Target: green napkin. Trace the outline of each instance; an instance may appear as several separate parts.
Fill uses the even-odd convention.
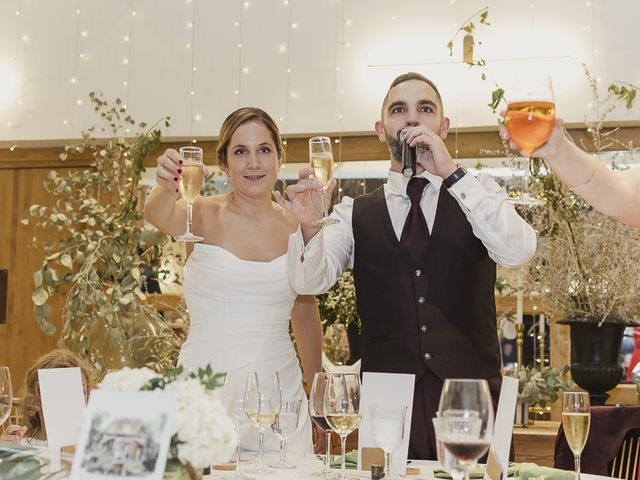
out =
[[[557,469],[542,466],[532,463],[520,463],[516,465],[516,470],[513,475],[521,480],[537,479],[542,480],[573,480],[575,477],[575,472]]]
[[[477,466],[470,471],[470,479],[480,479],[484,478],[485,468]],[[445,470],[441,469],[437,469],[433,471],[435,478],[446,479],[450,479],[452,478]],[[508,476],[512,477],[518,474],[518,465],[525,465],[523,464],[510,463],[508,469]]]
[[[345,456],[345,468],[350,469],[357,469],[358,459],[358,454],[357,450],[352,450],[351,452],[347,452]],[[341,456],[339,456],[330,464],[331,468],[341,468]]]

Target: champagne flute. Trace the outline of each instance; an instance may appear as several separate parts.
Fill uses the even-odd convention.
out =
[[[446,450],[457,459],[464,471],[464,478],[468,479],[470,470],[481,456],[486,453],[489,447],[493,432],[494,415],[491,395],[487,381],[482,379],[446,379],[444,383],[439,404],[438,415],[441,420],[440,425],[440,438]]]
[[[563,427],[568,444],[574,454],[575,464],[576,480],[580,480],[580,464],[581,454],[588,438],[590,426],[590,403],[588,393],[584,392],[563,392],[562,415],[562,421]]]
[[[325,395],[330,376],[330,374],[322,372],[316,372],[313,379],[309,397],[309,413],[314,424],[325,433],[326,445],[326,452],[324,466],[321,476],[326,478],[333,475],[330,469],[331,455],[331,428],[326,420],[324,402]]]
[[[339,478],[343,480],[347,478],[345,475],[346,469],[345,461],[346,451],[346,438],[353,431],[358,428],[361,418],[359,409],[360,405],[360,382],[359,375],[353,374],[331,374],[326,390],[324,401],[325,414],[327,422],[340,437],[341,441],[341,474]]]
[[[281,393],[278,373],[276,371],[273,375],[259,380],[257,372],[253,371],[248,375],[244,398],[244,408],[247,415],[259,429],[259,450],[254,473],[275,473],[268,469],[262,464],[263,452],[264,436],[266,428],[272,424],[276,419],[281,409]]]
[[[384,451],[385,457],[385,473],[384,478],[391,479],[391,454],[400,444],[404,437],[405,418],[407,408],[405,405],[399,406],[381,406],[371,405],[369,408],[371,416],[373,438],[376,445]]]
[[[10,416],[13,404],[13,398],[11,378],[9,367],[5,366],[0,366],[0,425],[4,424]]]
[[[234,474],[228,478],[236,480],[253,480],[253,478],[243,474],[241,468],[241,438],[244,433],[251,425],[251,419],[246,415],[244,404],[244,382],[240,381],[238,375],[227,373],[225,377],[225,381],[223,389],[222,399],[227,412],[234,424],[238,439],[237,440],[236,468]]]
[[[334,161],[332,151],[331,142],[329,137],[319,136],[321,137],[314,137],[309,140],[309,146],[310,164],[314,172],[314,177],[323,184],[322,193],[322,207],[323,215],[321,219],[316,220],[313,224],[319,226],[327,225],[331,224],[338,223],[338,220],[328,216],[327,188],[332,178],[334,166]]]
[[[547,141],[555,125],[555,105],[552,85],[549,77],[542,81],[520,81],[514,88],[507,106],[505,125],[511,139],[526,157],[522,190],[518,196],[510,199],[513,203],[527,205],[535,205],[543,203],[530,195],[529,191],[530,155]]]
[[[179,184],[181,193],[187,204],[187,213],[186,232],[179,236],[175,237],[177,241],[190,242],[200,242],[204,240],[203,236],[194,235],[192,231],[192,207],[195,199],[199,196],[203,181],[203,152],[201,148],[192,146],[185,146],[180,148],[180,156],[183,160],[182,171]]]
[[[276,464],[268,465],[272,468],[281,469],[293,469],[297,466],[287,463],[286,458],[286,450],[287,446],[286,441],[288,435],[295,432],[298,427],[300,410],[302,399],[295,400],[283,401],[278,417],[271,425],[273,432],[279,437],[280,441],[281,454],[279,462]]]

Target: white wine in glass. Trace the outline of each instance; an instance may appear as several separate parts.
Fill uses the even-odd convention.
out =
[[[580,480],[580,466],[581,454],[586,444],[588,438],[590,426],[590,403],[588,393],[584,392],[563,392],[562,422],[563,427],[568,444],[574,454],[576,480]]]
[[[327,189],[330,182],[333,177],[334,163],[330,138],[328,137],[314,137],[309,140],[309,145],[310,165],[313,170],[315,178],[323,185],[322,192],[322,217],[313,223],[319,226],[338,223],[337,219],[329,217],[328,212],[328,208]]]
[[[182,196],[187,203],[187,213],[186,232],[182,235],[175,237],[177,241],[190,242],[201,242],[205,238],[193,234],[192,229],[192,207],[195,200],[199,196],[203,181],[203,152],[201,148],[192,146],[180,147],[180,156],[183,160],[182,168],[182,172],[179,183]]]

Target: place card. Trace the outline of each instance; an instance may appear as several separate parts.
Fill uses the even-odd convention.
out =
[[[485,478],[492,480],[497,480],[506,479],[508,470],[509,457],[518,389],[519,379],[507,376],[503,376],[502,383],[494,425],[494,432],[488,456]]]
[[[143,478],[147,480],[159,480],[163,479],[172,434],[178,399],[177,393],[157,391],[116,392],[97,389],[91,393],[71,471],[71,480],[107,480]]]
[[[361,392],[360,407],[360,412],[362,416],[358,434],[358,469],[363,469],[363,448],[378,448],[373,437],[371,417],[368,407],[372,405],[383,406],[407,406],[406,416],[405,414],[404,435],[402,441],[392,454],[391,467],[391,474],[405,474],[408,452],[415,380],[415,374],[400,374],[364,372]],[[368,461],[369,465],[374,462]]]
[[[75,445],[79,437],[85,406],[85,399],[81,371],[79,367],[38,369],[38,377],[43,418],[47,435],[47,444],[50,449],[59,452],[61,448]]]

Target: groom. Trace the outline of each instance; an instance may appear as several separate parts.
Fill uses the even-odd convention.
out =
[[[382,102],[381,119],[374,124],[378,138],[387,144],[390,155],[388,181],[383,187],[355,199],[346,197],[335,207],[331,216],[340,221],[322,229],[312,224],[319,216],[320,183],[308,176],[313,172],[307,168],[300,171],[300,182],[287,188],[288,202],[278,195],[278,200],[300,220],[300,229],[290,237],[288,255],[289,278],[293,288],[300,294],[320,294],[330,289],[345,269],[353,267],[358,309],[362,322],[362,371],[414,374],[416,379],[409,450],[409,458],[436,459],[436,449],[432,421],[438,406],[443,380],[447,378],[483,378],[488,380],[496,403],[501,383],[501,363],[496,327],[494,288],[497,262],[507,267],[517,267],[529,261],[536,249],[536,234],[506,199],[506,193],[485,173],[476,178],[455,163],[444,145],[450,122],[444,115],[441,96],[432,81],[416,73],[408,73],[395,78]],[[402,175],[402,143],[417,147],[417,174],[410,181]]]

